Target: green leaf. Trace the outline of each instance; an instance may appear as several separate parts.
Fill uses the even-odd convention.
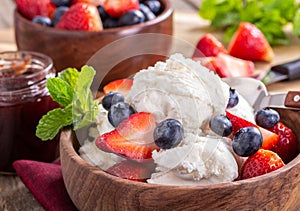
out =
[[[299,37],[300,37],[300,8],[299,8],[296,13],[293,21],[293,33]]]
[[[69,84],[74,91],[75,87],[75,86],[77,82],[79,74],[79,71],[75,68],[69,68],[65,69],[65,70],[58,73],[58,77],[60,78]]]
[[[72,103],[74,92],[70,85],[65,81],[60,78],[51,78],[47,80],[47,84],[46,85],[52,99],[58,103],[63,106],[66,106]]]
[[[44,141],[53,139],[58,133],[62,127],[67,126],[72,124],[72,109],[71,105],[63,109],[62,108],[58,108],[50,111],[40,119],[39,123],[36,130],[36,136],[40,138],[40,139]]]
[[[87,66],[83,66],[79,75],[75,88],[75,94],[73,100],[73,122],[74,130],[84,127],[94,122],[95,122],[95,118],[98,112],[98,103],[94,99],[91,91],[90,88],[93,81],[94,76],[96,72],[95,71],[92,67]]]

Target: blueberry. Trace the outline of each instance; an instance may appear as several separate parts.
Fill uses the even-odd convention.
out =
[[[56,7],[65,6],[69,7],[71,4],[71,0],[51,0],[51,1]]]
[[[100,16],[102,21],[103,21],[108,18],[110,17],[108,13],[107,13],[102,5],[98,5],[100,6],[97,6],[98,12]]]
[[[178,121],[174,119],[166,119],[158,124],[154,131],[154,141],[157,146],[163,149],[169,149],[175,147],[180,143],[184,136],[184,130],[182,124]]]
[[[236,106],[238,104],[239,100],[238,94],[236,93],[235,89],[230,88],[229,91],[230,93],[228,102],[227,107],[227,108],[231,108]]]
[[[131,10],[123,14],[119,19],[119,25],[122,26],[132,25],[144,22],[145,21],[145,17],[143,13],[139,10]]]
[[[145,21],[151,20],[155,19],[156,16],[155,15],[146,5],[142,4],[140,4],[140,11],[144,14],[145,18]]]
[[[32,22],[45,26],[52,26],[52,22],[50,18],[43,16],[35,16],[32,20]]]
[[[228,117],[225,115],[217,115],[210,120],[209,125],[212,131],[221,136],[227,136],[231,134],[232,130],[232,124]]]
[[[108,111],[111,107],[114,104],[118,102],[124,102],[124,97],[121,93],[115,92],[111,92],[107,94],[106,94],[102,100],[102,104],[103,108],[107,110]]]
[[[148,6],[151,11],[156,15],[158,15],[160,13],[161,9],[161,5],[160,1],[156,0],[147,0],[143,3],[147,6]]]
[[[119,23],[117,19],[110,17],[106,19],[103,21],[103,27],[106,28],[114,28],[119,26]]]
[[[232,145],[233,151],[238,155],[243,157],[247,157],[253,155],[261,147],[263,142],[263,138],[261,133],[258,128],[254,127],[244,127],[246,128],[241,128],[235,135],[233,138]]]
[[[63,6],[58,7],[54,12],[53,15],[53,25],[56,26],[60,19],[63,15],[65,12],[69,10],[69,7]]]
[[[265,108],[258,111],[255,116],[255,120],[257,124],[258,125],[264,128],[271,128],[275,126],[279,121],[280,120],[280,116],[278,112],[273,109],[267,108]]]
[[[126,119],[131,115],[135,113],[134,109],[128,104],[124,102],[120,102],[113,104],[110,109],[108,113],[108,119],[112,126],[117,127],[122,121]]]

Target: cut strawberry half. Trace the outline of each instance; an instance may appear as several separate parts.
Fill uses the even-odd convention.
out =
[[[202,56],[209,57],[213,57],[217,56],[220,52],[227,54],[228,52],[221,42],[214,36],[212,34],[208,33],[207,33],[199,40],[196,46],[195,53],[194,51],[193,57],[204,57]]]
[[[114,165],[108,169],[107,168],[107,172],[115,176],[117,176],[121,178],[127,179],[135,181],[139,181],[144,182],[149,178],[150,178],[152,171],[153,173],[154,167],[150,164],[148,165],[130,161],[128,159]]]
[[[249,157],[248,158],[245,162],[242,167],[241,174],[242,179],[245,179],[254,177],[262,175],[276,170],[284,166],[285,165],[281,158],[274,152],[273,152],[269,150],[259,149],[255,154]]]
[[[129,158],[129,159],[137,161],[144,161],[152,158],[152,151],[159,148],[155,144],[153,138],[153,132],[156,126],[155,118],[153,114],[145,112],[140,112],[132,115],[127,119],[120,123],[120,125],[114,130],[108,133],[103,134],[96,139],[96,145],[99,149]]]
[[[111,82],[104,86],[103,89],[104,95],[108,94],[110,92],[118,92],[125,96],[127,95],[131,88],[133,84],[133,80],[131,79],[120,79]]]
[[[125,13],[131,10],[139,10],[139,1],[137,0],[108,0],[104,2],[104,7],[107,13],[111,16],[117,18],[124,14]]]
[[[275,133],[279,136],[279,140],[278,142],[271,150],[277,153],[282,159],[285,163],[287,163],[294,159],[298,154],[298,150],[297,148],[298,146],[297,139],[293,131],[281,122],[278,122],[274,127],[269,129],[271,131]]]
[[[265,61],[269,62],[273,60],[274,54],[273,50],[269,44],[263,33],[254,25],[250,23],[246,22],[242,22],[233,36],[229,44],[228,49],[230,55],[243,59],[247,60],[256,61]]]
[[[195,60],[199,60],[202,65],[214,71],[221,77],[248,77],[253,76],[255,70],[254,63],[251,61],[244,60],[230,56],[221,52],[215,57],[212,57],[194,58]]]
[[[22,14],[27,18],[31,20],[36,16],[45,16],[51,18],[54,11],[55,11],[56,7],[51,1],[52,0],[17,0],[15,1],[18,11]]]
[[[96,6],[101,5],[103,5],[105,0],[72,0],[71,3],[71,4],[82,3],[88,3]]]
[[[278,135],[259,126],[242,118],[232,114],[230,112],[226,111],[226,113],[227,117],[231,120],[232,126],[232,134],[235,135],[239,129],[246,127],[257,127],[260,131],[262,134],[263,140],[262,149],[270,149],[278,143],[279,137]]]
[[[69,10],[65,12],[59,21],[55,27],[59,29],[74,30],[95,31],[99,31],[103,29],[102,23],[96,6],[86,3],[78,3],[73,5],[72,5]]]

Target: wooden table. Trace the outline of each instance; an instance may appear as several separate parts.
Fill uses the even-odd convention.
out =
[[[0,210],[44,210],[38,203],[29,191],[23,184],[17,176],[0,176]],[[197,14],[196,9],[185,12],[175,10],[174,20],[175,26],[174,24],[175,29],[174,36],[188,42],[192,45],[195,45],[200,37],[204,34],[208,32],[214,33],[219,38],[221,38],[221,34],[210,28],[208,22],[201,20]],[[298,58],[300,57],[300,40],[292,36],[292,44],[288,46],[282,46],[274,48],[275,54],[275,58],[272,64],[274,64],[287,61]],[[0,51],[12,50],[16,50],[16,46],[14,40],[14,32],[12,28],[8,28],[6,29],[0,29]],[[271,85],[267,87],[270,92],[284,92],[290,90],[300,90],[300,80],[290,82],[282,82]],[[264,64],[262,68],[267,68],[270,64]],[[198,2],[194,0],[193,3]],[[191,4],[188,5],[192,7]]]

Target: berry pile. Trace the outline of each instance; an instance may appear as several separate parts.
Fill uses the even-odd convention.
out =
[[[280,117],[277,111],[269,108],[265,108],[255,113],[255,118],[256,124],[234,115],[227,111],[225,115],[219,115],[212,118],[209,125],[212,131],[221,136],[227,136],[232,138],[232,147],[234,152],[239,156],[244,157],[248,157],[242,167],[241,174],[241,178],[245,179],[261,175],[275,170],[282,167],[296,157],[298,153],[297,146],[297,140],[295,135],[292,130],[280,122]],[[231,97],[229,101],[231,101]]]
[[[46,26],[69,30],[78,30],[97,31],[110,28],[132,25],[148,21],[153,19],[162,12],[162,6],[160,0],[83,0],[16,0],[16,5],[19,12],[33,22]]]
[[[154,115],[148,112],[136,112],[132,106],[125,102],[126,95],[132,86],[132,79],[121,79],[109,83],[103,88],[105,95],[102,100],[102,107],[108,111],[107,119],[115,129],[110,132],[100,135],[96,140],[96,145],[99,149],[127,158],[126,161],[116,164],[107,170],[107,172],[120,177],[138,181],[145,181],[153,172],[153,162],[145,162],[148,160],[152,160],[152,151],[156,149],[169,149],[175,147],[180,143],[184,136],[184,132],[182,124],[178,121],[174,119],[167,119],[157,124]]]

